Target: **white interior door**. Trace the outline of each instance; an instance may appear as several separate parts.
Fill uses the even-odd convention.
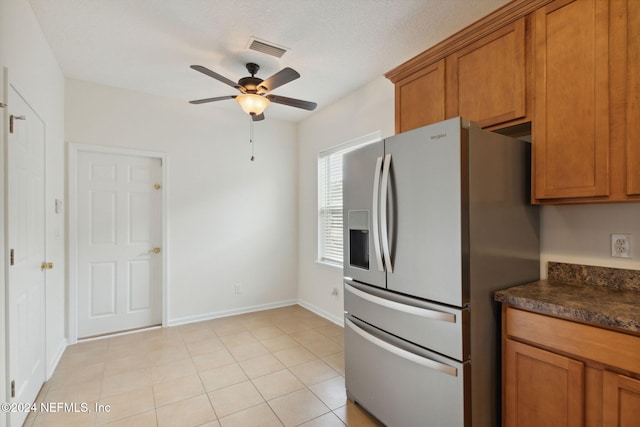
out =
[[[9,254],[8,273],[9,373],[11,403],[33,403],[45,379],[45,272],[41,267],[45,259],[45,126],[40,118],[12,86],[9,90],[9,103],[10,124],[7,155],[7,250]],[[10,426],[22,425],[27,412],[12,412],[10,416]]]
[[[162,226],[161,221],[161,159],[100,152],[79,151],[77,158],[77,228],[77,295],[78,337],[82,338],[162,324],[161,235]]]

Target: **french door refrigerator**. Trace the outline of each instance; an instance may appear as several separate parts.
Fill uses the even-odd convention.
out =
[[[348,398],[362,406],[386,425],[394,427],[413,426],[439,427],[466,426],[496,426],[500,424],[500,368],[499,312],[491,297],[494,290],[539,279],[539,225],[537,208],[529,204],[530,168],[530,143],[482,130],[462,118],[455,118],[388,138],[345,154],[343,166],[344,244],[345,378]]]

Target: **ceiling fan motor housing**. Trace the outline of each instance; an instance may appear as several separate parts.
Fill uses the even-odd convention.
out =
[[[258,93],[258,89],[263,80],[254,76],[256,75],[260,68],[258,64],[253,63],[247,63],[246,67],[251,76],[242,78],[237,83],[247,91],[244,93],[249,93],[253,94]]]
[[[263,80],[259,78],[251,76],[253,77],[247,77],[241,78],[238,82],[239,85],[245,89],[245,93],[251,93],[253,94],[258,93],[258,89]]]

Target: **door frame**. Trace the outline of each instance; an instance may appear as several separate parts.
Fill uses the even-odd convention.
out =
[[[169,250],[167,227],[168,163],[166,153],[151,151],[75,143],[68,143],[68,198],[69,202],[68,223],[68,243],[69,247],[68,268],[69,287],[68,300],[69,307],[68,314],[68,327],[69,343],[74,344],[78,342],[78,247],[77,243],[78,235],[78,202],[77,198],[78,184],[78,153],[83,152],[110,154],[158,159],[161,161],[162,190],[161,195],[161,231],[162,235],[161,268],[161,298],[162,326],[167,327],[168,303],[168,267],[167,263]]]

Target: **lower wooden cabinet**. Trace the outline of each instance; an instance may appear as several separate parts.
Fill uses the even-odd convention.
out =
[[[640,336],[614,331],[517,309],[503,305],[503,425],[507,427],[567,426],[606,427],[612,426],[629,427],[640,427]]]
[[[603,424],[605,426],[636,427],[640,425],[640,381],[614,372],[604,371],[604,378],[603,391],[604,397]]]
[[[548,425],[569,426],[582,426],[584,410],[584,364],[579,361],[512,340],[507,339],[505,345],[505,364],[504,368],[506,377],[504,391],[505,415],[506,413],[505,426],[536,427]]]

